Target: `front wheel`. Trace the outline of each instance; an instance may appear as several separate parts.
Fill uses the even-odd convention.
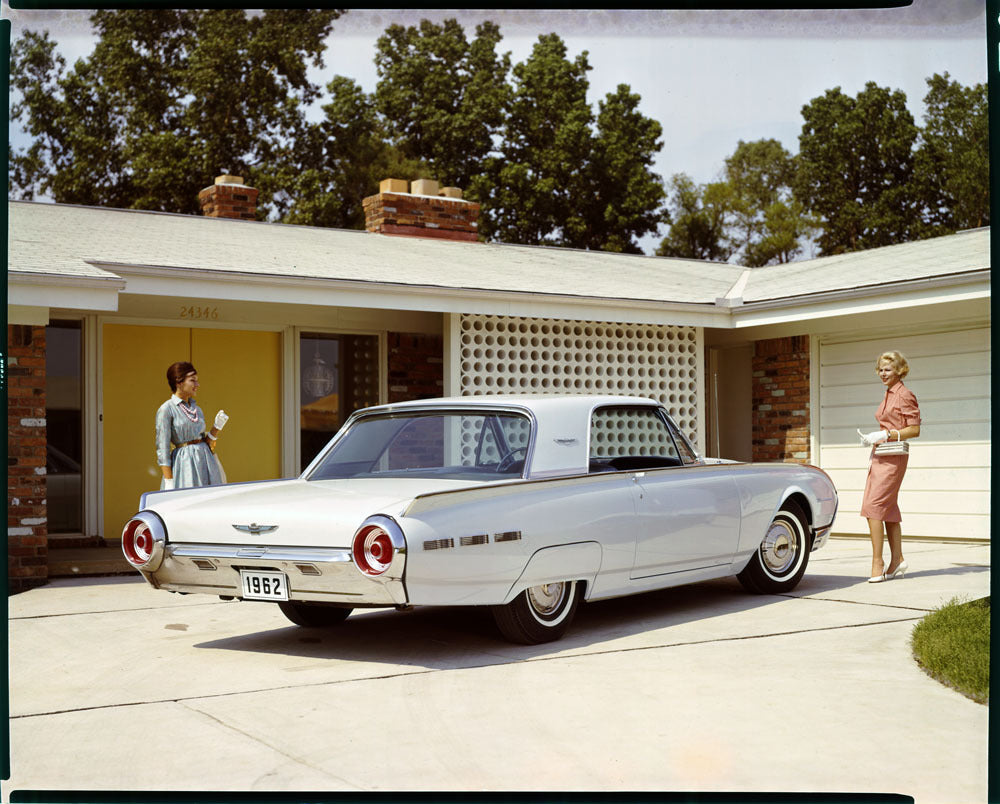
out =
[[[737,576],[742,585],[750,591],[761,594],[776,594],[790,591],[799,583],[805,571],[808,561],[810,546],[806,519],[800,507],[791,501],[785,503],[770,524],[764,538],[748,564]]]
[[[540,585],[526,589],[508,604],[491,606],[491,611],[498,627],[504,637],[511,641],[523,644],[537,644],[556,640],[562,637],[573,618],[579,603],[581,592],[581,582],[568,581]]]
[[[304,627],[326,627],[338,625],[344,622],[353,610],[352,608],[292,601],[280,601],[278,605],[283,614],[294,624]]]

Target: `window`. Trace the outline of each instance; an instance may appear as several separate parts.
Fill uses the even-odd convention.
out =
[[[378,336],[312,333],[303,333],[300,337],[300,469],[304,469],[329,441],[353,411],[378,404],[379,372],[379,345]]]
[[[80,321],[52,321],[46,328],[46,421],[47,437],[46,456],[48,533],[83,533],[82,479],[81,466],[83,457],[82,410],[82,330]]]
[[[606,407],[593,411],[591,422],[590,458],[598,460],[623,457],[654,456],[680,459],[666,423],[655,408],[641,407],[632,408]]]
[[[356,477],[423,477],[492,480],[522,476],[528,441],[520,437],[531,428],[528,419],[516,413],[471,411],[415,411],[411,413],[366,416],[357,421],[335,444],[309,476],[310,480]]]
[[[697,457],[690,445],[679,433],[664,412],[657,407],[600,407],[592,413],[589,451],[590,471],[631,470],[677,466],[697,462]]]

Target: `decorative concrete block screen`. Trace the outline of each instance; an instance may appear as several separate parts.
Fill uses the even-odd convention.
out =
[[[697,366],[697,339],[695,327],[645,325],[481,315],[462,315],[460,324],[461,344],[461,394],[468,395],[533,393],[618,394],[652,398],[664,404],[680,428],[694,440],[697,436],[698,411]]]

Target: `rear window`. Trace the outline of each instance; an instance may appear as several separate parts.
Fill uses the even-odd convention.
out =
[[[308,476],[308,480],[357,477],[426,477],[493,480],[508,477],[518,477],[523,474],[530,440],[531,426],[527,416],[507,411],[485,412],[474,411],[414,412],[379,415],[360,418],[339,437]]]

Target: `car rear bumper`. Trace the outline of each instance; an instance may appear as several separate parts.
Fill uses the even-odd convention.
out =
[[[334,603],[356,606],[394,606],[407,604],[406,593],[402,578],[405,554],[397,554],[388,572],[376,577],[363,574],[354,563],[349,549],[175,543],[166,545],[162,564],[154,571],[141,571],[145,578],[156,588],[175,592],[207,594],[238,598],[242,597],[240,569],[265,570],[286,573],[290,600]]]

